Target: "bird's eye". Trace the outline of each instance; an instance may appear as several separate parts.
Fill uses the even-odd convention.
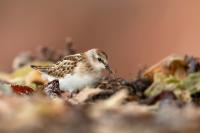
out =
[[[100,58],[97,59],[99,60],[97,61],[102,62],[102,59]]]

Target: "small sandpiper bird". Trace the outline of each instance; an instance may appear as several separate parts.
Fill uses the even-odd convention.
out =
[[[102,75],[102,71],[106,69],[107,70],[111,73],[113,73],[112,72],[108,64],[108,58],[106,53],[105,52],[98,49],[92,49],[82,53],[81,53],[64,57],[61,61],[59,61],[55,64],[48,66],[39,66],[31,65],[32,68],[38,70],[42,73],[42,76],[50,82],[56,79],[60,80],[59,81],[60,87],[61,90],[66,91],[66,90],[71,92],[92,85],[100,79]]]

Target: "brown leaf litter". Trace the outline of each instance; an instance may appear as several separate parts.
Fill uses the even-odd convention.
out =
[[[30,63],[39,63],[43,64],[57,61],[65,55],[77,53],[73,48],[71,39],[66,39],[66,46],[67,50],[60,52],[48,47],[40,47],[35,57],[32,53],[25,53],[15,58],[13,65],[14,71],[10,74],[4,73],[0,74],[0,132],[18,132],[22,133],[33,132],[53,133],[57,132],[92,133],[119,133],[123,132],[128,133],[137,132],[146,133],[144,132],[152,133],[187,132],[199,132],[200,112],[199,104],[200,102],[200,61],[198,57],[186,56],[173,55],[166,58],[160,62],[145,70],[137,77],[133,80],[129,80],[119,77],[106,77],[101,79],[97,84],[92,87],[81,88],[80,90],[72,93],[60,91],[58,79],[48,83],[43,80],[40,74],[28,67]]]

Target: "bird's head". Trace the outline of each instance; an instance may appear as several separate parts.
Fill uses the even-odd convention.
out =
[[[95,70],[100,71],[104,70],[105,69],[109,71],[111,74],[112,72],[112,71],[110,67],[109,66],[108,62],[108,58],[107,54],[103,51],[98,49],[92,49],[85,52],[85,53],[87,56],[89,60],[91,65],[93,66]]]

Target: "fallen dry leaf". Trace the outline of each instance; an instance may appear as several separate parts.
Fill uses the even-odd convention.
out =
[[[27,86],[15,85],[11,85],[11,87],[14,93],[19,94],[24,94],[28,95],[33,94],[34,90],[31,88]]]

